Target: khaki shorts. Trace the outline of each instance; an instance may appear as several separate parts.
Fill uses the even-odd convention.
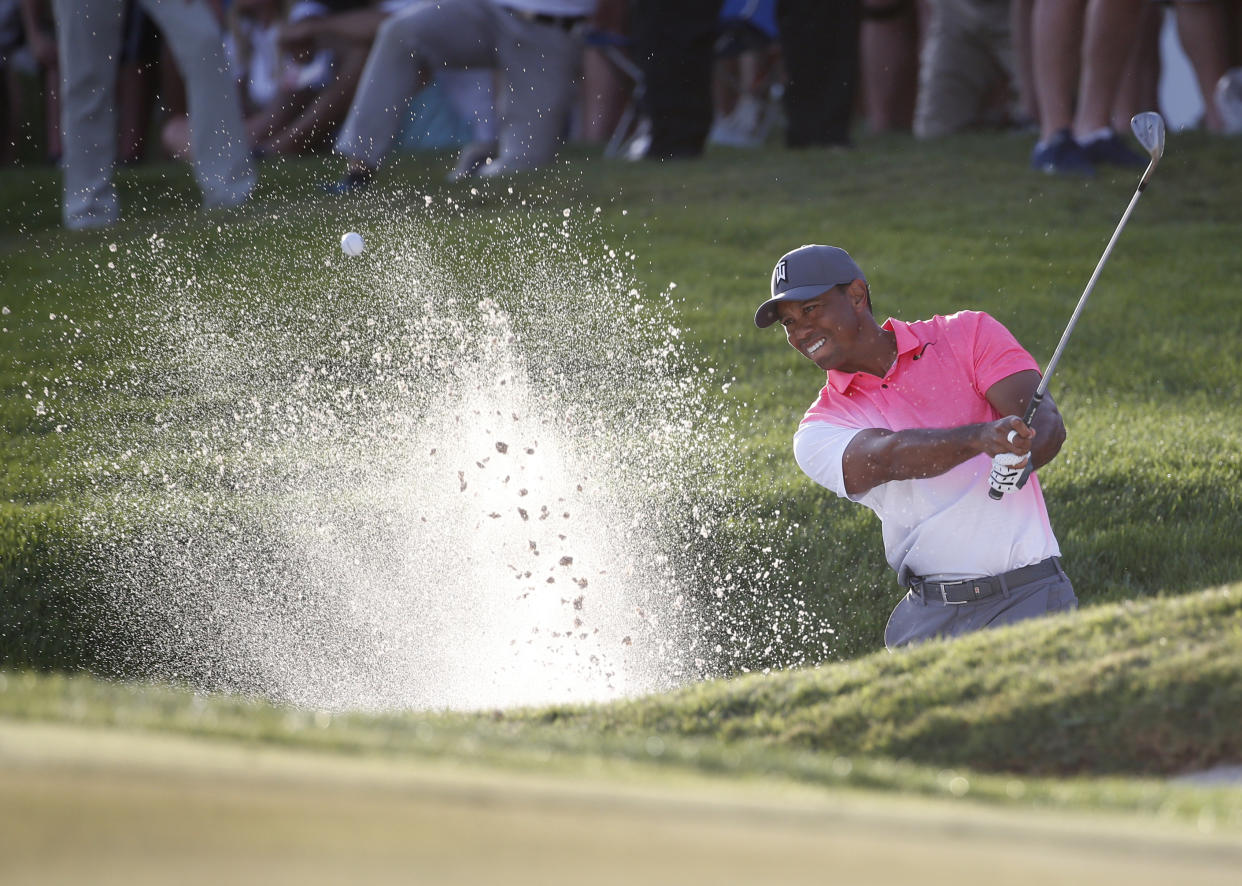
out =
[[[929,7],[931,15],[920,63],[919,84],[913,130],[917,138],[938,138],[979,123],[988,100],[1001,82],[1017,83],[1010,30],[1010,4],[1004,0],[931,0]]]

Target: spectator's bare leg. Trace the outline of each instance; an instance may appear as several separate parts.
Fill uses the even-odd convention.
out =
[[[314,99],[315,90],[303,89],[291,93],[283,92],[268,106],[257,111],[246,118],[246,123],[249,140],[252,146],[266,150],[268,142],[296,120],[306,109]]]
[[[173,159],[189,161],[191,155],[189,117],[183,114],[169,117],[162,128],[161,133],[161,143],[168,156]]]
[[[1082,64],[1078,107],[1074,119],[1073,129],[1076,138],[1083,140],[1103,130],[1112,128],[1112,111],[1138,29],[1142,6],[1149,0],[1090,0],[1087,7],[1083,39]]]
[[[274,154],[298,154],[321,149],[329,146],[345,118],[355,94],[367,57],[366,51],[358,46],[337,48],[336,75],[332,82],[317,92],[304,110],[287,125],[272,134],[265,144],[266,149]]]
[[[1071,127],[1074,117],[1074,99],[1078,92],[1085,0],[1035,0],[1032,35],[1035,92],[1040,114],[1041,141],[1047,141],[1059,131]]]
[[[1164,13],[1164,6],[1153,2],[1145,2],[1142,7],[1138,29],[1114,103],[1112,114],[1112,128],[1119,132],[1127,131],[1130,119],[1139,112],[1153,110],[1158,107],[1158,88],[1160,69],[1159,37]]]
[[[628,101],[629,79],[619,72],[600,50],[588,48],[583,57],[581,129],[577,136],[589,143],[603,143],[608,141],[619,123]],[[598,0],[590,22],[593,28],[619,35],[628,33],[628,0]]]
[[[151,113],[155,89],[155,72],[149,64],[139,61],[124,64],[121,68],[118,85],[119,119],[119,161],[126,166],[141,161],[145,152],[146,137],[151,121]]]
[[[45,131],[47,160],[54,164],[60,163],[63,153],[63,146],[61,134],[61,79],[59,66],[47,71],[45,78],[45,106],[46,122]]]
[[[860,36],[863,108],[872,132],[909,131],[913,121],[919,66],[918,23],[915,0],[864,0]]]
[[[1175,4],[1177,28],[1181,44],[1192,65],[1204,102],[1204,122],[1211,132],[1221,132],[1224,126],[1214,100],[1216,83],[1229,67],[1229,49],[1227,35],[1228,18],[1222,4],[1216,0],[1204,0],[1204,2],[1179,2]]]
[[[0,165],[11,165],[16,160],[16,145],[19,139],[20,119],[22,115],[22,105],[16,78],[10,65],[0,63],[0,117],[0,134],[3,138],[3,142],[0,146]]]
[[[1012,0],[1010,11],[1011,15],[1010,19],[1017,95],[1020,112],[1028,121],[1038,123],[1040,116],[1039,106],[1035,88],[1035,75],[1032,44],[1033,40],[1032,29],[1035,0]]]

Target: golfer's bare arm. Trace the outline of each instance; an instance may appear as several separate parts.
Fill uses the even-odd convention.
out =
[[[1046,395],[1036,414],[1033,430],[1023,423],[1020,416],[1038,385],[1040,374],[1035,370],[1027,370],[1004,378],[987,390],[986,397],[995,409],[1005,417],[992,422],[937,429],[916,428],[896,432],[878,428],[866,429],[855,435],[843,455],[842,465],[846,492],[855,497],[887,481],[936,477],[979,453],[992,456],[1002,452],[1031,453],[1037,468],[1051,460],[1059,450],[1065,438],[1064,424],[1052,398]],[[1012,429],[1018,434],[1012,444],[1007,438]]]

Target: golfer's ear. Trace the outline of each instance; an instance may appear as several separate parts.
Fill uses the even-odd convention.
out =
[[[855,279],[846,285],[846,292],[851,302],[856,308],[860,307],[866,309],[869,302],[869,296],[867,284],[862,279]]]

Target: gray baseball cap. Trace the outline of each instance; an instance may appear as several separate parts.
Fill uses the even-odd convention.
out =
[[[848,283],[856,279],[866,282],[864,274],[848,253],[838,247],[822,245],[805,245],[784,255],[777,263],[773,271],[771,285],[772,297],[760,306],[755,315],[755,323],[760,328],[765,328],[777,321],[776,305],[781,302],[808,300],[835,286]]]

